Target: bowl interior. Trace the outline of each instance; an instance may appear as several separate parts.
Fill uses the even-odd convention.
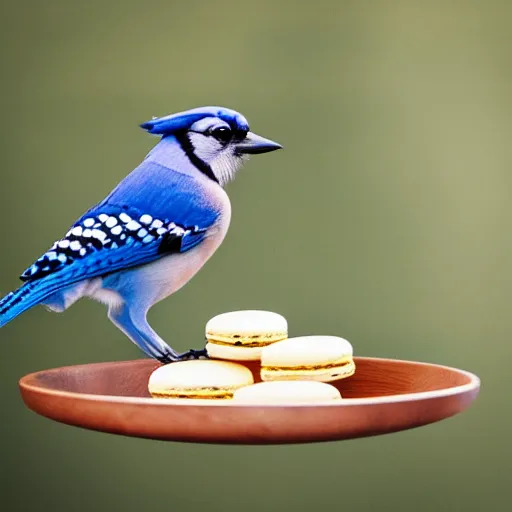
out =
[[[460,371],[447,367],[415,362],[357,357],[355,357],[356,371],[352,377],[330,383],[338,388],[344,398],[365,398],[416,393],[451,388],[471,383],[470,376]],[[44,371],[34,374],[32,384],[50,389],[74,393],[132,397],[150,397],[147,388],[149,376],[161,364],[149,359],[131,361],[73,366]],[[260,382],[259,369],[259,362],[240,362],[252,371],[256,382]]]

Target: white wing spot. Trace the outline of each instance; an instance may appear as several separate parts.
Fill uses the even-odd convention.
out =
[[[85,229],[82,236],[88,238],[92,236],[92,230],[90,229]]]
[[[141,229],[141,225],[135,221],[131,220],[126,226],[127,229],[131,231],[134,231],[139,229],[140,227]]]
[[[91,218],[87,218],[89,219],[85,219],[83,223],[84,227],[85,227],[89,228],[93,226],[95,222],[95,220]]]
[[[58,245],[60,248],[65,249],[69,247],[70,243],[70,241],[68,240],[63,240],[59,242]]]
[[[138,231],[137,236],[141,238],[145,237],[148,233],[149,232],[145,229],[143,228]]]
[[[86,252],[87,252],[85,248],[81,248],[83,249],[80,249],[80,254],[81,256],[85,256]]]
[[[128,223],[132,220],[131,217],[124,213],[121,213],[119,216],[119,218],[122,222],[127,223]]]
[[[79,241],[72,241],[70,244],[70,249],[74,251],[79,251],[82,247]]]
[[[97,239],[103,242],[107,235],[102,231],[97,229],[94,229],[92,233],[92,236]]]
[[[140,221],[142,224],[146,224],[146,225],[151,223],[153,219],[152,218],[150,215],[146,214],[145,214],[140,217]]]
[[[154,237],[152,235],[148,235],[141,241],[144,243],[148,243],[154,240]]]
[[[178,236],[182,236],[185,232],[186,231],[182,228],[178,226],[176,226],[173,230],[172,228],[172,233],[176,234]]]
[[[167,229],[162,227],[157,229],[157,233],[158,235],[162,235],[166,233],[167,231]]]
[[[77,226],[71,230],[71,234],[75,236],[81,236],[82,232],[83,231],[81,226]]]
[[[105,214],[100,214],[98,218],[102,223],[106,222],[108,220],[109,216]]]
[[[67,256],[64,254],[59,254],[58,259],[61,263],[66,263],[67,261]]]
[[[163,222],[161,220],[155,219],[157,220],[154,220],[151,226],[151,228],[155,229],[160,228],[163,226]]]
[[[109,217],[105,224],[108,228],[110,228],[114,227],[117,223],[117,219],[114,217]]]
[[[118,225],[111,229],[111,233],[116,236],[120,235],[123,229],[122,226]]]

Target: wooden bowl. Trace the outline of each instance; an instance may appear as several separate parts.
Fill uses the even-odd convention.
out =
[[[161,364],[151,359],[90,364],[52,369],[30,374],[22,378],[19,383],[23,399],[28,407],[37,413],[57,421],[89,429],[131,436],[174,441],[235,444],[287,444],[339,440],[378,435],[418,427],[450,417],[466,409],[477,396],[480,386],[479,377],[465,371],[439,365],[397,360],[356,357],[356,375],[333,383],[340,391],[344,399],[337,403],[323,405],[235,405],[230,401],[203,401],[199,403],[189,400],[177,404],[151,398],[147,389],[148,376]],[[259,381],[259,363],[245,363],[254,373],[255,381]]]

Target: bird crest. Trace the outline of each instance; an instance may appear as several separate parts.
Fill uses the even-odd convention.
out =
[[[196,122],[207,117],[216,117],[226,122],[237,131],[249,131],[249,126],[246,118],[236,111],[227,108],[211,106],[213,107],[201,107],[161,117],[154,117],[150,120],[139,125],[151,134],[158,135],[169,135],[189,128]]]

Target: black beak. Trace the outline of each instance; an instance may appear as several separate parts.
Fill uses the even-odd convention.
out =
[[[268,139],[266,139],[251,132],[248,132],[246,138],[237,144],[237,152],[244,154],[257,154],[269,152],[277,150],[282,148],[281,145]]]

